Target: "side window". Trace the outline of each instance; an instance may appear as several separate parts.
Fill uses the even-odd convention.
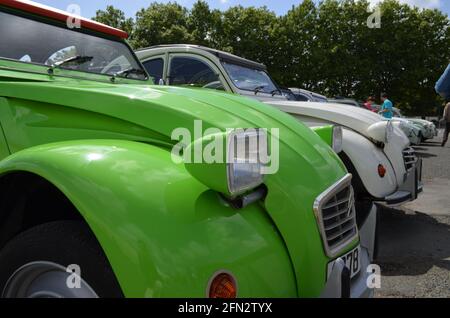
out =
[[[159,84],[159,82],[163,79],[164,61],[162,58],[157,58],[144,62],[143,64],[145,68],[149,74],[153,79],[155,84]]]
[[[186,86],[224,90],[224,87],[220,80],[219,75],[208,65],[199,59],[188,57],[175,57],[171,59],[170,67],[169,82],[170,85]]]
[[[296,100],[299,101],[306,102],[310,100],[304,95],[302,94],[295,94]]]

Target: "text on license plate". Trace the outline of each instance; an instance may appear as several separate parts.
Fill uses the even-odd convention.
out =
[[[360,272],[361,268],[361,249],[359,246],[343,256],[339,257],[345,262],[347,268],[350,270],[351,275],[350,277],[352,278],[358,274]],[[335,262],[333,262],[329,264],[328,269],[328,277],[331,273]]]

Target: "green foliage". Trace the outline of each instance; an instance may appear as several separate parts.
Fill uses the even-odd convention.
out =
[[[136,47],[146,47],[159,44],[192,43],[194,39],[193,35],[188,30],[188,23],[189,13],[187,9],[176,3],[169,2],[168,4],[152,3],[147,9],[141,9],[138,13],[137,11],[134,33],[134,37],[132,44]]]
[[[121,29],[127,32],[131,37],[133,30],[134,26],[134,22],[132,18],[126,18],[125,14],[123,11],[116,9],[112,6],[107,6],[105,11],[101,10],[97,10],[96,15],[93,19],[101,23],[117,28]]]
[[[450,22],[447,16],[438,10],[420,9],[401,4],[395,0],[385,0],[380,4],[382,28],[368,28],[367,20],[372,11],[367,0],[324,0],[318,4],[311,0],[304,0],[283,16],[277,16],[265,7],[260,8],[236,6],[223,12],[212,10],[204,0],[198,0],[190,11],[176,3],[161,4],[154,3],[138,12],[135,21],[125,18],[124,13],[109,6],[106,11],[97,11],[96,20],[126,30],[132,34],[131,43],[137,48],[170,43],[190,43],[204,45],[223,50],[266,64],[271,74],[282,86],[307,88],[332,97],[337,95],[363,99],[370,95],[378,95],[382,92],[388,92],[395,103],[407,113],[417,115],[430,115],[437,112],[442,102],[434,91],[434,84],[450,60]]]

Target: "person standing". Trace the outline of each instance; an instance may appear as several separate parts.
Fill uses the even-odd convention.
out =
[[[364,106],[367,110],[374,111],[373,107],[371,106],[374,104],[375,100],[375,98],[371,96],[370,96],[364,104]]]
[[[450,100],[448,97],[447,102],[447,103],[444,109],[444,113],[443,118],[445,127],[442,145],[442,147],[445,147],[446,143],[447,143],[450,132]]]
[[[382,93],[384,94],[381,94],[381,100],[383,103],[382,107],[380,112],[383,117],[387,119],[392,119],[393,117],[394,112],[393,111],[393,103],[388,99],[388,95],[386,93]]]

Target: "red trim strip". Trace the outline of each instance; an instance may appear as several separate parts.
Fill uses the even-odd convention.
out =
[[[70,18],[75,18],[79,19],[81,23],[81,27],[117,37],[124,39],[128,39],[128,34],[124,31],[114,28],[108,26],[95,21],[72,15],[70,13],[47,6],[30,1],[26,0],[0,0],[0,5],[2,5],[23,11],[42,16],[60,21],[65,22]]]

